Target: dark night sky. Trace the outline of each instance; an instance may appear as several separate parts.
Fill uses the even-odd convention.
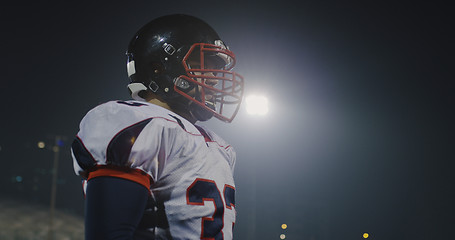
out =
[[[271,112],[264,118],[248,116],[243,109],[230,126],[215,120],[205,123],[236,146],[238,158],[236,169],[238,219],[236,223],[236,236],[240,239],[277,239],[283,231],[291,239],[360,239],[363,232],[369,232],[372,239],[435,239],[449,236],[455,222],[453,205],[454,131],[454,25],[453,8],[439,3],[402,3],[379,1],[353,1],[349,3],[313,1],[240,1],[212,3],[208,1],[135,1],[76,1],[17,1],[1,7],[1,50],[7,55],[2,58],[0,141],[0,162],[6,167],[0,184],[12,197],[23,198],[27,195],[12,188],[10,178],[23,173],[25,182],[27,166],[47,168],[52,155],[37,151],[34,147],[39,140],[49,140],[56,134],[66,136],[68,144],[78,130],[78,123],[87,111],[98,104],[113,99],[128,99],[124,54],[129,40],[138,28],[155,17],[172,13],[192,14],[205,20],[213,26],[238,57],[237,71],[245,76],[248,93],[261,92],[269,97]],[[72,174],[72,164],[68,151],[61,154],[60,179],[58,206],[81,213],[82,201],[78,178]],[[286,231],[280,229],[281,222],[290,226]]]

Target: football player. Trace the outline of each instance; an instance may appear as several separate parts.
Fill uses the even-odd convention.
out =
[[[180,14],[160,17],[144,25],[130,41],[127,52],[127,70],[130,81],[128,88],[134,100],[122,101],[111,101],[100,105],[89,111],[80,123],[80,128],[72,145],[72,152],[75,172],[83,178],[85,197],[85,236],[87,240],[112,239],[232,239],[235,219],[235,186],[233,176],[235,161],[235,153],[232,147],[213,132],[194,123],[214,117],[226,122],[231,122],[237,113],[243,96],[243,77],[232,70],[235,64],[235,57],[218,35],[207,23],[195,17]]]

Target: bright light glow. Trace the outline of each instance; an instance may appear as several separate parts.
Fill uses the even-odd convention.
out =
[[[45,147],[45,143],[41,141],[37,143],[38,148],[43,149]]]
[[[255,115],[263,115],[267,114],[268,110],[268,99],[265,97],[263,96],[251,95],[247,97],[246,96],[245,102],[246,100],[246,109],[248,114]]]
[[[365,239],[369,237],[369,234],[368,233],[364,233],[363,235],[363,239],[364,237]]]
[[[282,229],[286,229],[287,228],[287,224],[282,224],[281,227]]]
[[[285,234],[281,234],[280,237],[280,239],[285,239],[286,238]]]

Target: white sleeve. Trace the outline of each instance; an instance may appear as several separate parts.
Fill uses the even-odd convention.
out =
[[[152,117],[154,112],[143,111],[148,107],[135,106],[131,106],[114,102],[109,102],[99,106],[92,110],[85,116],[81,122],[79,131],[76,138],[73,143],[71,151],[74,163],[74,169],[76,174],[84,176],[93,167],[97,165],[112,165],[139,169],[151,176],[153,180],[157,179],[160,169],[164,168],[175,135],[172,130],[174,123],[170,124],[165,118],[159,117]]]
[[[132,147],[130,158],[130,163],[132,168],[139,168],[151,176],[153,181],[157,181],[161,175],[168,161],[176,135],[175,131],[176,124],[172,123],[170,125],[167,120],[160,118],[155,118],[141,132]]]

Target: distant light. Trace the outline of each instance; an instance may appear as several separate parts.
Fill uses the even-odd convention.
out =
[[[60,139],[56,142],[57,146],[62,147],[64,146],[64,141]]]
[[[369,236],[369,234],[368,233],[364,233],[363,236],[363,238],[367,239]]]
[[[280,239],[285,239],[286,238],[285,234],[281,234],[280,237]]]
[[[252,115],[264,115],[268,113],[268,99],[265,97],[263,96],[251,95],[245,98],[245,100],[247,113],[248,113]]]
[[[17,181],[15,182],[19,182],[19,183],[23,181],[23,180],[22,176],[16,176],[15,180]]]
[[[283,229],[287,229],[287,224],[282,224],[281,227]]]
[[[45,147],[45,143],[41,141],[40,140],[37,144],[38,148],[43,149]]]

